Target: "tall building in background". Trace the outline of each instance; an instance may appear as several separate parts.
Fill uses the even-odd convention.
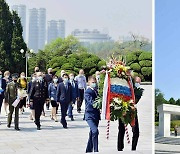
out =
[[[65,37],[65,20],[61,20],[57,21],[58,35],[58,37],[60,37],[64,39]]]
[[[65,37],[65,20],[60,20],[58,21],[54,20],[50,20],[52,21],[48,21],[48,26],[47,39],[47,43],[49,43],[54,40],[58,38],[59,37],[64,39]]]
[[[48,22],[48,26],[47,39],[47,43],[49,43],[54,40],[58,37],[58,30],[57,25],[57,21],[53,20],[49,21]]]
[[[39,32],[38,27],[38,10],[35,8],[31,9],[29,11],[29,33],[28,42],[28,46],[29,48],[34,50],[36,53],[38,50],[38,36]]]
[[[15,11],[16,11],[21,20],[21,22],[23,30],[23,37],[26,42],[26,6],[24,5],[14,5],[10,8]]]
[[[47,9],[43,8],[38,9],[34,8],[29,10],[29,32],[28,47],[32,49],[36,52],[38,52],[39,49],[43,49],[45,45],[46,35],[46,10]]]
[[[43,49],[45,45],[46,35],[46,9],[44,8],[40,8],[38,11],[38,32],[39,30],[38,37],[38,49]]]

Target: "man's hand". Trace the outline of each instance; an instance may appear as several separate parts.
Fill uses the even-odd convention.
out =
[[[79,101],[79,97],[77,97],[76,100]]]
[[[57,102],[57,105],[61,104],[59,103],[61,102]]]
[[[33,99],[32,101],[31,99],[29,104],[32,106],[33,104]]]

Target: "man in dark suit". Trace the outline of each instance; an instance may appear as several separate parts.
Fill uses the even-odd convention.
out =
[[[79,96],[79,91],[77,81],[74,80],[74,74],[72,73],[69,74],[69,78],[70,80],[69,81],[71,85],[72,89],[72,101],[69,105],[68,110],[68,115],[70,119],[71,117],[71,121],[74,121],[73,114],[73,108],[77,99],[78,102]]]
[[[5,96],[4,97],[4,93],[6,89],[6,80],[4,79],[3,78],[2,72],[0,70],[0,112],[1,114],[1,109],[3,100]]]
[[[95,100],[96,99],[98,94],[97,89],[97,85],[96,78],[92,76],[88,78],[88,82],[89,86],[85,92],[85,119],[87,122],[90,128],[89,139],[87,144],[86,153],[91,152],[98,152],[98,135],[99,133],[98,128],[100,117],[100,113],[99,109],[93,107],[93,104]]]
[[[38,78],[33,82],[32,83],[31,89],[29,94],[30,100],[30,104],[33,105],[33,106],[35,110],[35,123],[37,126],[37,130],[38,130],[42,129],[39,127],[41,127],[40,122],[40,118],[43,108],[45,101],[48,101],[49,97],[48,99],[48,86],[47,81],[46,83],[43,79],[43,74],[41,72],[37,72],[36,77]]]
[[[63,77],[63,82],[59,83],[57,90],[57,103],[61,105],[61,123],[63,126],[63,128],[67,129],[67,123],[65,118],[67,114],[67,110],[69,105],[72,100],[72,88],[70,83],[69,82],[68,76],[67,74],[63,74],[62,79]]]
[[[63,81],[63,77],[62,76],[66,73],[65,70],[61,70],[60,77],[58,79],[58,83],[64,82]]]
[[[132,151],[136,151],[136,149],[139,137],[139,127],[138,116],[136,113],[135,120],[135,124],[132,128],[133,135],[132,140],[132,145],[131,149]],[[119,128],[118,137],[118,146],[117,144],[118,151],[123,151],[124,147],[124,140],[125,130],[125,126],[121,119],[119,119],[119,125],[118,130]],[[139,77],[135,77],[134,82],[134,89],[137,88],[139,88],[141,80]],[[137,97],[135,92],[135,104],[137,104],[140,99],[140,98]]]

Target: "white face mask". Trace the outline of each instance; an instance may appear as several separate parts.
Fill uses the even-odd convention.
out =
[[[24,79],[26,77],[23,75],[21,75],[21,78]]]
[[[66,83],[68,82],[68,78],[64,78],[63,80],[65,84]]]
[[[139,83],[135,83],[135,87],[139,88],[140,86],[140,84]]]
[[[43,79],[42,75],[41,77],[40,75],[38,78],[39,81],[42,81]]]
[[[58,81],[58,79],[56,78],[52,80],[55,82],[53,83],[57,83]]]
[[[74,76],[70,76],[70,80],[74,80]]]
[[[0,80],[2,77],[2,73],[0,76]]]

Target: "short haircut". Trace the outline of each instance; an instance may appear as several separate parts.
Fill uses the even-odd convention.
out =
[[[96,81],[96,77],[94,76],[89,76],[88,79],[88,81],[92,80]]]
[[[58,76],[56,75],[54,75],[53,78],[58,78]]]
[[[62,77],[67,76],[68,78],[68,74],[66,73],[65,72],[62,76]]]
[[[4,74],[5,77],[8,73],[9,74],[11,73],[9,71],[5,71]]]

